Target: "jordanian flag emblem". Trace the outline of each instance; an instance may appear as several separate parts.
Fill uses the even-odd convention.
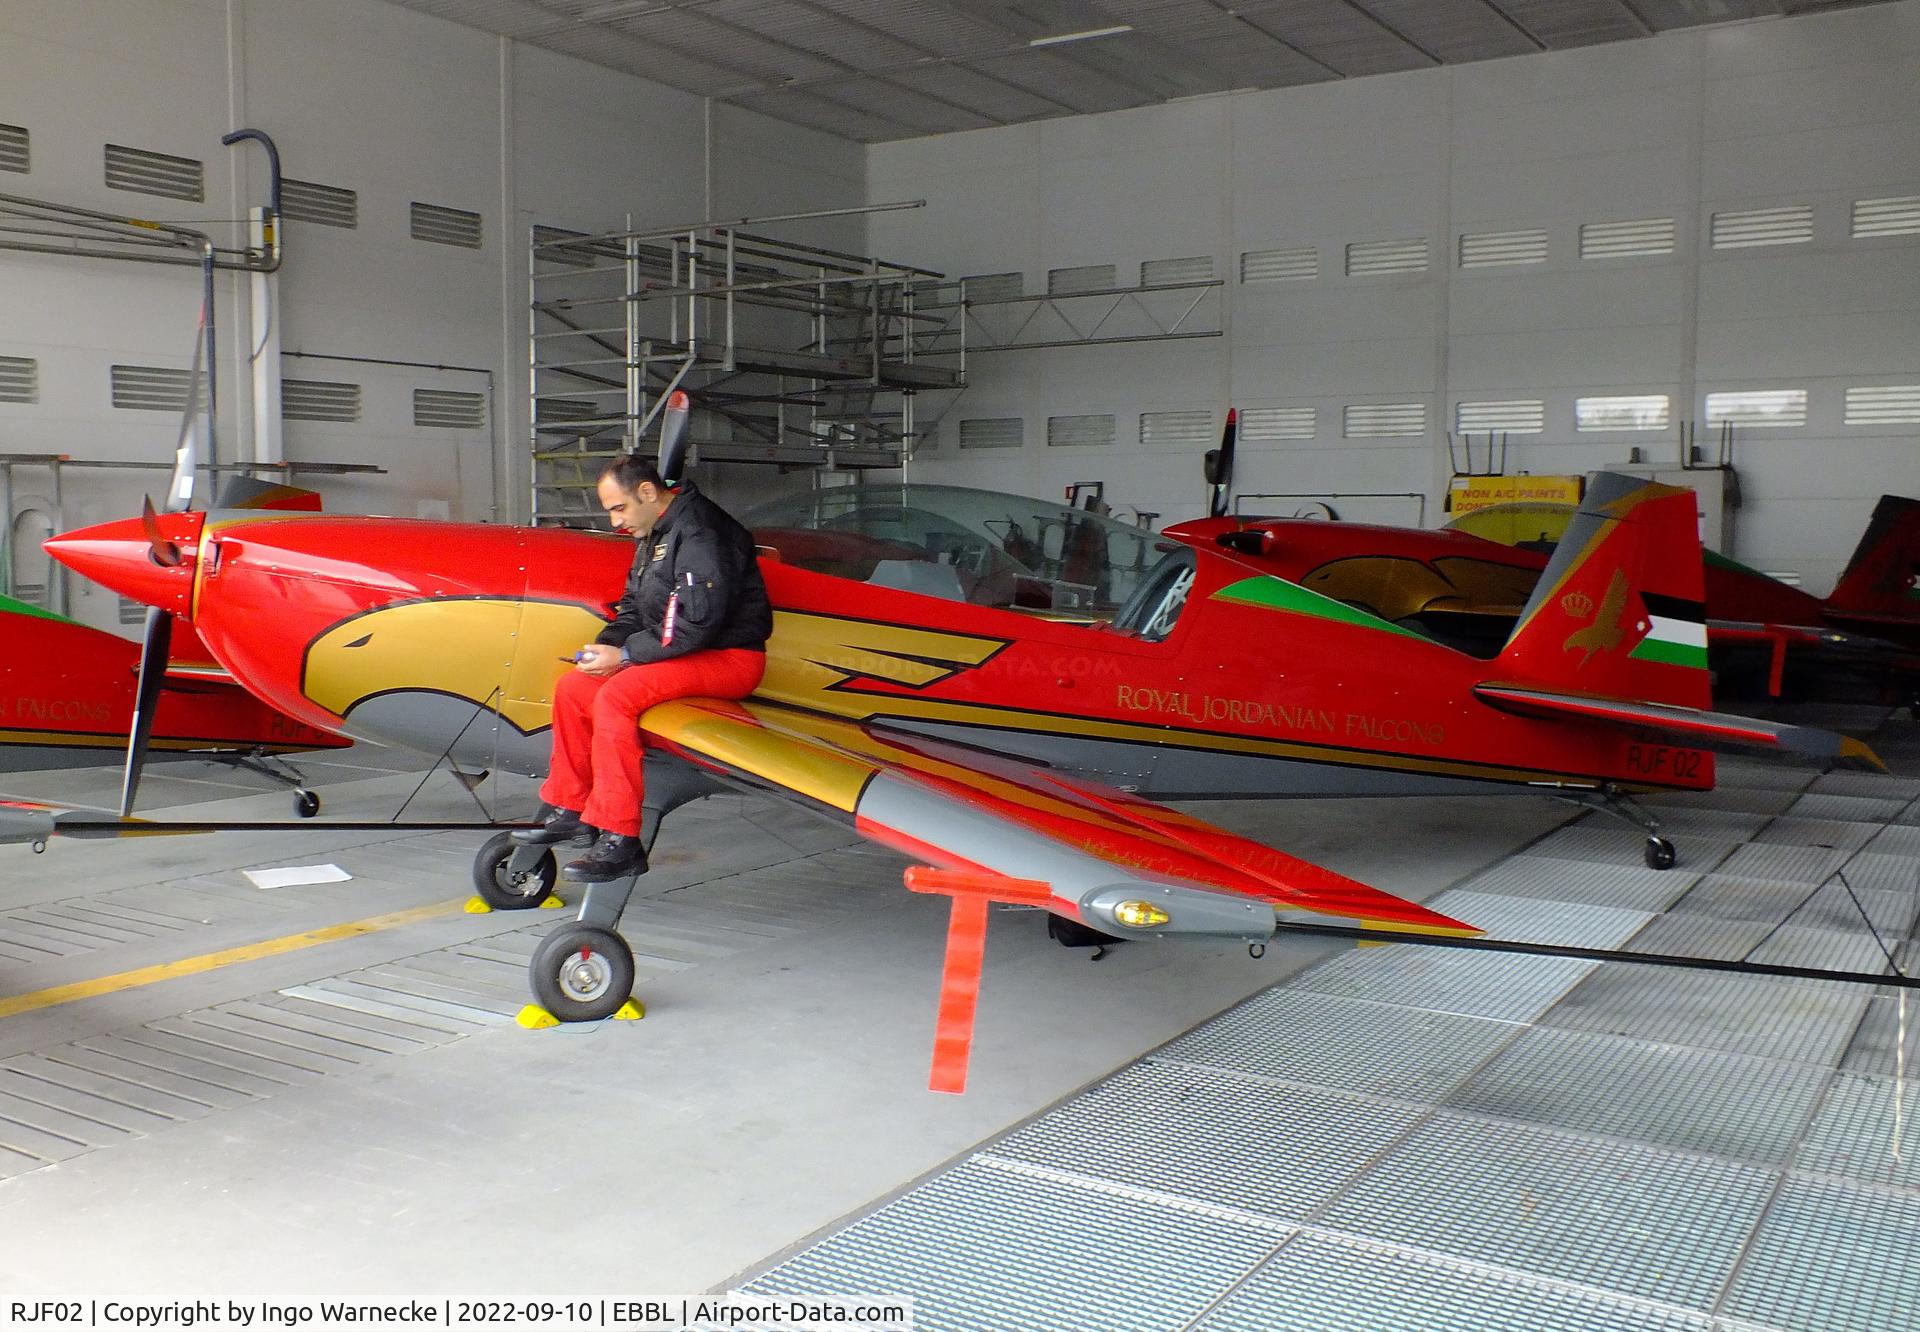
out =
[[[1702,669],[1707,667],[1707,641],[1703,603],[1650,593],[1641,593],[1647,613],[1647,632],[1629,654],[1632,659]]]

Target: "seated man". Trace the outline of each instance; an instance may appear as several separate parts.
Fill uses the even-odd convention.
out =
[[[640,836],[644,753],[637,718],[656,703],[689,696],[741,698],[751,693],[762,677],[773,618],[750,532],[687,482],[669,490],[652,462],[630,454],[606,465],[598,481],[598,496],[614,527],[639,538],[625,592],[608,627],[577,654],[575,669],[562,675],[554,696],[552,761],[541,795],[547,805],[540,828],[512,835],[526,845],[555,844],[598,829],[599,837],[585,856],[568,864],[562,873],[572,881],[599,882],[647,871],[647,856]]]

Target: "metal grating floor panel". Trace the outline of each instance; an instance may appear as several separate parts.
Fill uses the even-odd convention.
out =
[[[1461,885],[1461,890],[1477,893],[1589,903],[1628,911],[1651,912],[1664,910],[1696,881],[1699,875],[1679,868],[1661,872],[1644,867],[1584,862],[1535,854],[1510,857]]]
[[[1263,992],[1164,1048],[1160,1057],[1262,1077],[1412,1100],[1436,1099],[1455,1086],[1517,1033],[1516,1026],[1482,1019],[1276,989]]]
[[[1872,1184],[1902,1188],[1920,1194],[1920,1081],[1910,1078],[1902,1084],[1892,1079],[1843,1073],[1836,1076],[1794,1162],[1796,1171],[1844,1176]]]
[[[1860,794],[1811,793],[1802,796],[1789,812],[1797,817],[1872,823],[1882,823],[1899,815],[1910,802],[1911,797],[1871,796]]]
[[[1882,829],[1879,824],[1789,815],[1774,820],[1753,838],[1754,842],[1763,845],[1783,845],[1855,851],[1866,845]]]
[[[1901,1017],[1902,1005],[1897,994],[1879,993],[1871,1000],[1841,1063],[1844,1070],[1886,1077],[1894,1077],[1903,1068],[1896,1054],[1903,1028]],[[1906,997],[1904,1030],[1905,1052],[1904,1073],[1910,1079],[1920,1077],[1920,996],[1909,993]]]
[[[1913,1258],[1920,1241],[1920,1195],[1795,1177],[1784,1182],[1722,1306],[1725,1313],[1801,1332],[1897,1332],[1914,1327],[1920,1304],[1920,1263]]]
[[[1358,999],[1391,999],[1394,1004],[1417,1009],[1521,1023],[1537,1018],[1598,964],[1573,959],[1524,957],[1450,952],[1434,949],[1392,946],[1343,954],[1314,968],[1294,983],[1295,990]]]
[[[1800,791],[1768,788],[1741,788],[1722,785],[1714,791],[1693,793],[1666,793],[1648,798],[1644,801],[1658,817],[1680,809],[1706,809],[1743,812],[1771,816],[1785,813],[1800,797]]]
[[[1867,853],[1903,856],[1920,860],[1920,827],[1897,825],[1884,827],[1868,847]]]
[[[1725,1283],[1778,1178],[1775,1172],[1739,1163],[1442,1113],[1417,1130],[1327,1212],[1326,1224],[1373,1237],[1705,1310]]]
[[[1724,1157],[1764,1165],[1783,1165],[1829,1076],[1823,1068],[1542,1028],[1529,1031],[1447,1100],[1449,1109]]]
[[[1807,788],[1810,793],[1911,801],[1920,798],[1920,779],[1868,772],[1835,772],[1821,775]]]
[[[990,1155],[1287,1220],[1298,1220],[1320,1205],[1420,1118],[1416,1109],[1335,1092],[1258,1083],[1190,1065],[1150,1062],[1133,1066],[987,1149]]]
[[[1124,1282],[1128,1332],[1172,1332],[1186,1327],[1241,1279],[1289,1233],[1210,1210],[1069,1184],[974,1160],[962,1164],[769,1270],[740,1288],[748,1296],[814,1299],[912,1295],[918,1332],[993,1332],[1044,1328],[1051,1332],[1115,1332],[1111,1303],[1118,1292],[1090,1275],[1114,1270],[1116,1256],[1138,1254],[1142,1238],[1150,1236],[1154,1253],[1178,1261],[1156,1262],[1151,1278]],[[1094,1288],[1110,1293],[1107,1299],[1089,1298]]]
[[[1437,911],[1474,924],[1490,936],[1500,939],[1588,947],[1611,947],[1629,937],[1650,918],[1646,912],[1573,901],[1485,893],[1466,889],[1451,889],[1428,903]]]
[[[1712,1320],[1700,1313],[1524,1275],[1493,1265],[1470,1263],[1355,1237],[1306,1232],[1289,1241],[1256,1275],[1199,1324],[1196,1332],[1453,1332],[1712,1332]]]
[[[1813,770],[1798,768],[1777,760],[1735,756],[1719,756],[1716,761],[1716,784],[1721,787],[1802,791],[1808,788],[1818,775]],[[1819,723],[1804,722],[1811,726]]]
[[[1795,923],[1781,928],[1768,940],[1753,950],[1751,960],[1763,963],[1804,967],[1824,970],[1884,974],[1888,972],[1891,941],[1877,939],[1863,927],[1850,932],[1809,928]]]
[[[1738,847],[1718,868],[1719,872],[1732,876],[1780,882],[1815,884],[1821,883],[1846,860],[1848,852],[1819,846],[1751,843]]]
[[[1723,975],[1614,965],[1600,969],[1581,983],[1543,1021],[1545,1025],[1804,1063],[1831,1064],[1849,1041],[1868,1000],[1859,988],[1824,982]]]

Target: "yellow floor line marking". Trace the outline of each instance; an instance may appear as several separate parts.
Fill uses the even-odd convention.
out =
[[[456,912],[466,899],[457,899],[307,931],[178,960],[0,999],[1,1018],[210,971],[231,965],[287,953],[331,942],[360,936]]]

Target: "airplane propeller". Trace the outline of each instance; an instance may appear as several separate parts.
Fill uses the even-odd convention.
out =
[[[158,607],[148,607],[145,616],[142,653],[138,669],[135,703],[123,773],[120,816],[130,816],[144,766],[159,696],[165,680],[171,645],[173,613]],[[167,493],[166,513],[184,512],[192,507],[198,458],[194,394],[190,391]],[[143,499],[142,525],[150,545],[149,557],[160,567],[177,568],[186,562],[185,552],[161,533],[156,511],[150,497]],[[189,383],[197,386],[201,381],[203,340],[197,340],[193,371]],[[206,406],[210,436],[213,407],[210,382]],[[210,311],[203,307],[202,330]]]
[[[676,390],[669,397],[663,413],[656,467],[668,487],[674,487],[680,483],[687,459],[690,399],[685,391]]]
[[[1228,512],[1237,432],[1237,409],[1230,408],[1227,414],[1219,448],[1207,451],[1203,463],[1206,479],[1210,487],[1209,517],[1217,518],[1226,516]]]

